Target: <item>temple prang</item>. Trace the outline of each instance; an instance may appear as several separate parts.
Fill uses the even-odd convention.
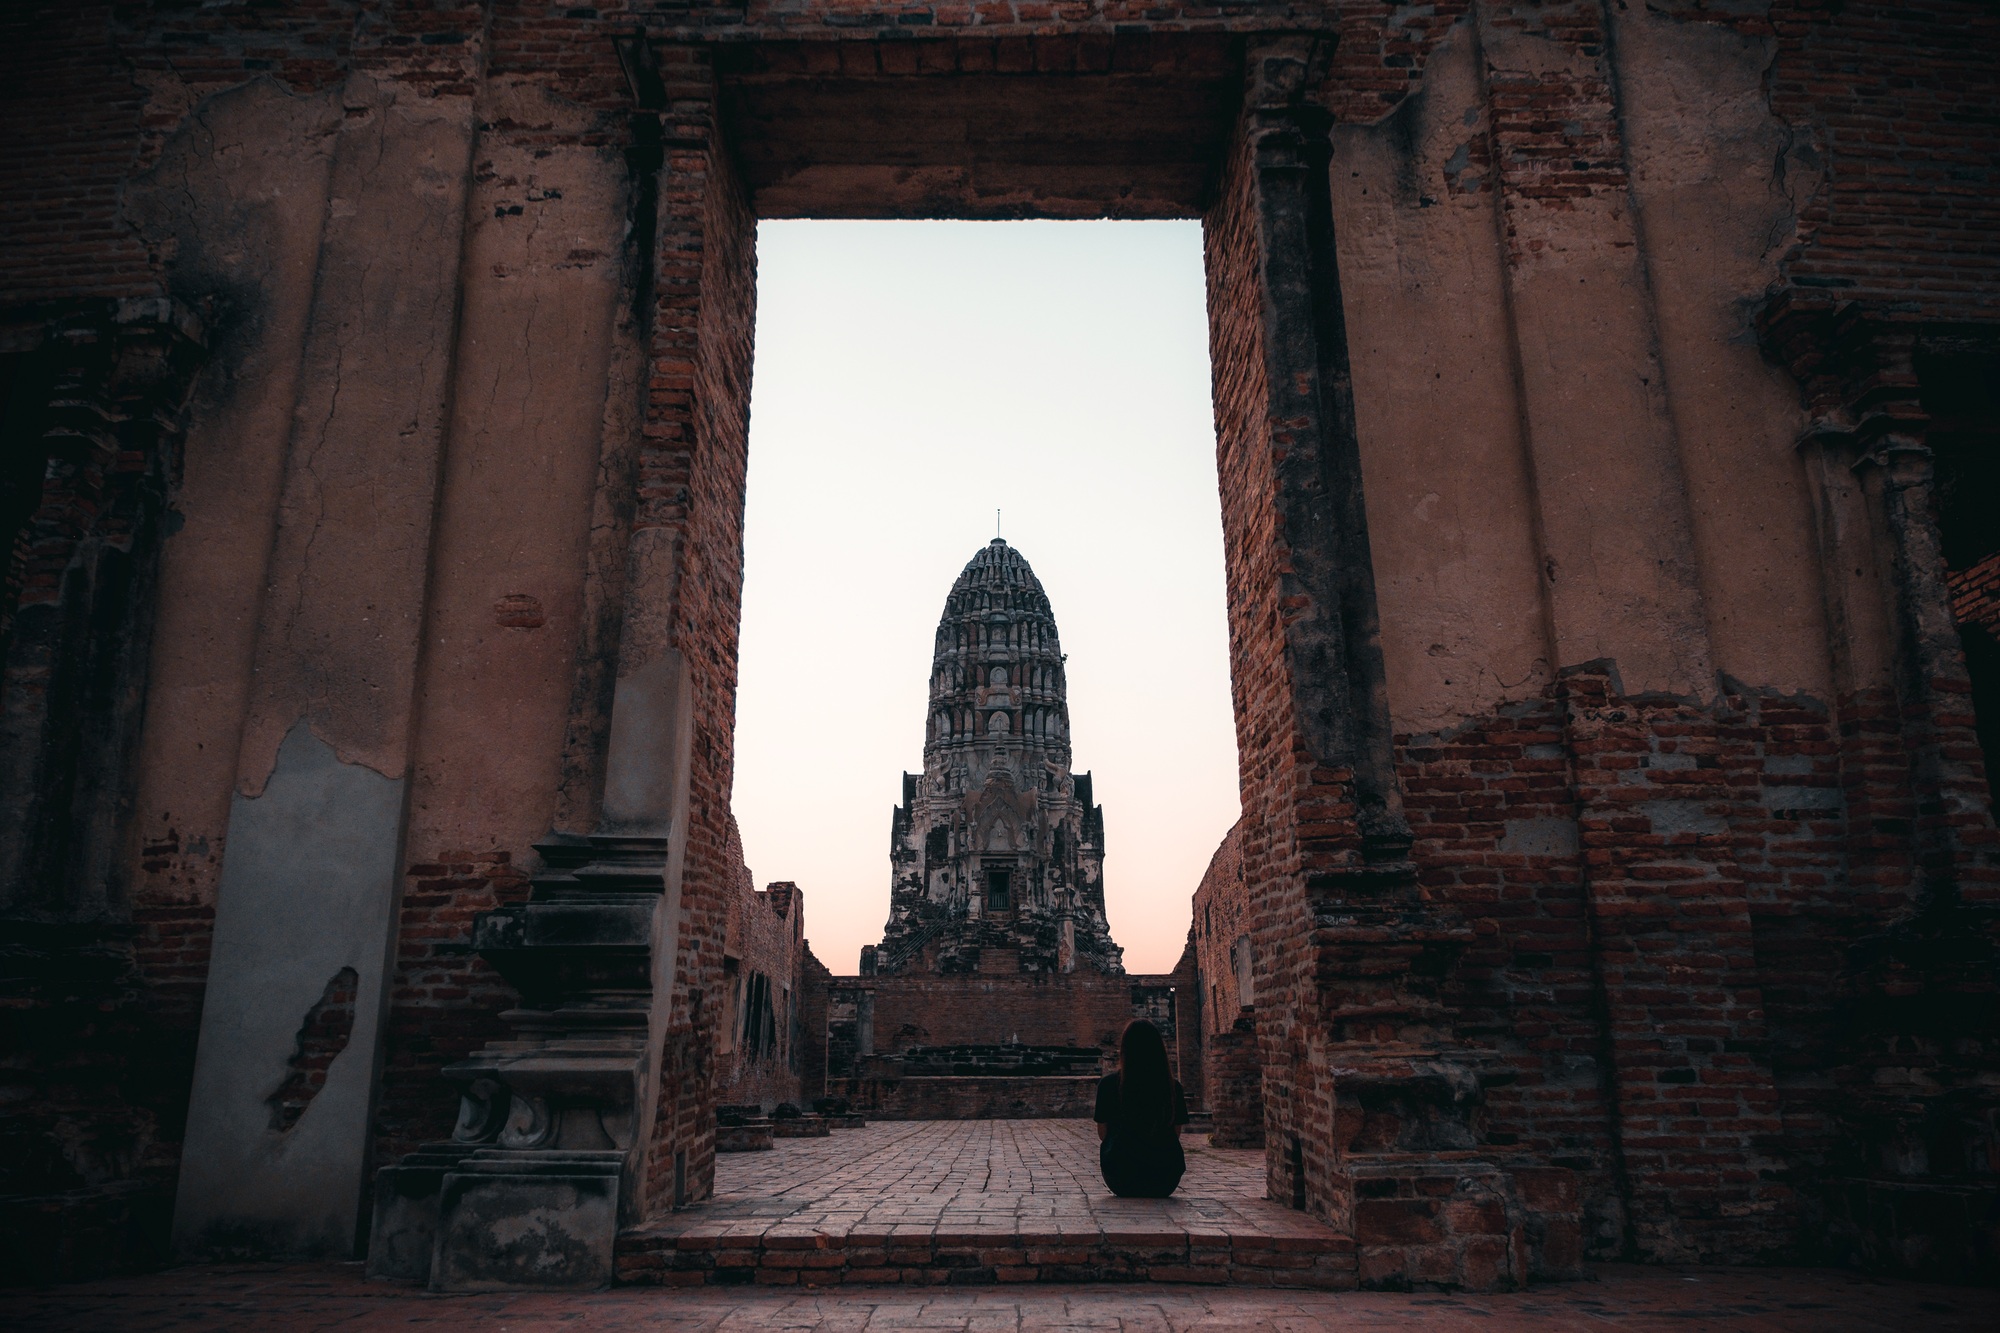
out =
[[[1122,951],[1111,939],[1103,900],[1104,828],[1090,773],[1072,773],[1065,660],[1050,602],[1025,557],[997,537],[967,564],[951,588],[937,629],[930,680],[922,774],[903,774],[903,798],[891,821],[891,912],[881,944],[864,957],[863,970],[884,974],[907,972],[1123,973]]]

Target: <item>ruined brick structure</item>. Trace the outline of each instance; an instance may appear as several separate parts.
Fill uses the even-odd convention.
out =
[[[732,821],[729,847],[737,868],[728,905],[723,948],[722,994],[724,1011],[720,1025],[714,1095],[716,1102],[741,1105],[756,1103],[768,1110],[781,1103],[798,1104],[803,1098],[806,1046],[803,1006],[813,964],[804,934],[804,894],[794,882],[773,882],[763,890],[756,889]]]
[[[891,909],[882,944],[863,958],[864,973],[1000,971],[1120,973],[1122,952],[1111,939],[1103,905],[1103,811],[1093,803],[1091,774],[1071,775],[1065,661],[1049,601],[1024,557],[998,537],[968,563],[951,588],[936,632],[922,774],[903,774],[903,801],[893,817]]]
[[[2000,868],[1988,778],[2000,693],[1988,608],[2000,383],[2000,17],[1978,0],[1278,1],[1257,6],[300,0],[204,5],[73,0],[12,5],[1,19],[0,338],[7,570],[0,620],[0,905],[5,914],[4,1249],[19,1272],[78,1275],[184,1253],[351,1254],[445,1287],[607,1276],[617,1231],[709,1191],[735,873],[728,828],[757,220],[768,217],[1197,217],[1203,220],[1242,818],[1234,836],[1269,1190],[1355,1238],[1353,1281],[1491,1284],[1600,1257],[1833,1260],[1956,1278],[1991,1276],[2000,1163],[1994,1085]],[[560,1264],[498,1240],[562,1235]],[[1208,1102],[1250,1091],[1242,1059]]]
[[[1244,878],[1240,825],[1225,836],[1198,885],[1192,901],[1191,949],[1194,993],[1199,997],[1201,1021],[1195,1028],[1197,1061],[1182,1055],[1183,1067],[1199,1063],[1203,1073],[1204,1100],[1211,1115],[1211,1142],[1220,1147],[1264,1147],[1264,1122],[1256,1025],[1254,905]]]

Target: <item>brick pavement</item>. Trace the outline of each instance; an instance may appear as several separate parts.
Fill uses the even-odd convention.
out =
[[[818,1139],[780,1139],[771,1151],[720,1156],[714,1198],[620,1238],[620,1281],[680,1285],[741,1282],[770,1284],[907,1283],[1146,1280],[1343,1288],[1355,1285],[1353,1243],[1316,1220],[1265,1200],[1261,1152],[1210,1148],[1197,1136],[1184,1139],[1189,1169],[1176,1196],[1166,1200],[1117,1199],[1098,1178],[1094,1127],[1082,1120],[888,1121]]]
[[[2000,1327],[2000,1292],[1883,1281],[1828,1270],[1660,1268],[1610,1264],[1594,1271],[1592,1280],[1510,1294],[1473,1295],[1276,1291],[1099,1284],[975,1290],[878,1288],[817,1292],[763,1288],[623,1289],[595,1292],[433,1296],[401,1284],[368,1282],[357,1264],[215,1266],[0,1296],[0,1326],[27,1333],[111,1330],[127,1333],[196,1329],[225,1333],[338,1329],[345,1333],[398,1329],[562,1330],[566,1333],[629,1333],[665,1329],[707,1333],[772,1333],[776,1330],[882,1333],[887,1330],[984,1333],[1030,1329],[1066,1333],[1203,1333],[1397,1328],[1412,1333],[1477,1326],[1492,1333],[1587,1330],[1627,1333],[1832,1333],[1923,1328],[1924,1333],[1968,1333]]]

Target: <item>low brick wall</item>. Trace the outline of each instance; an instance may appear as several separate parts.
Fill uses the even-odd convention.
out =
[[[1206,1069],[1209,1109],[1212,1115],[1211,1144],[1216,1147],[1262,1148],[1265,1142],[1262,1090],[1262,1066],[1258,1053],[1254,1019],[1247,1013],[1237,1019],[1230,1030],[1207,1034]]]
[[[996,1077],[925,1076],[898,1078],[854,1078],[828,1081],[830,1094],[848,1099],[856,1112],[874,1120],[1090,1118],[1094,1110],[1097,1077]]]

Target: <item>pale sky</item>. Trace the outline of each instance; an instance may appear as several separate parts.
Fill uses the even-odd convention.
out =
[[[933,634],[947,593],[963,565],[995,534],[995,520],[1043,581],[1067,656],[1074,770],[1092,771],[1106,826],[1105,884],[1109,922],[1131,972],[1169,971],[1185,944],[1191,893],[1239,809],[1198,222],[1016,223],[767,221],[759,225],[756,360],[753,384],[734,807],[755,881],[795,880],[805,892],[806,936],[835,974],[853,974],[861,945],[878,942],[888,910],[890,821],[904,771],[920,772]]]

